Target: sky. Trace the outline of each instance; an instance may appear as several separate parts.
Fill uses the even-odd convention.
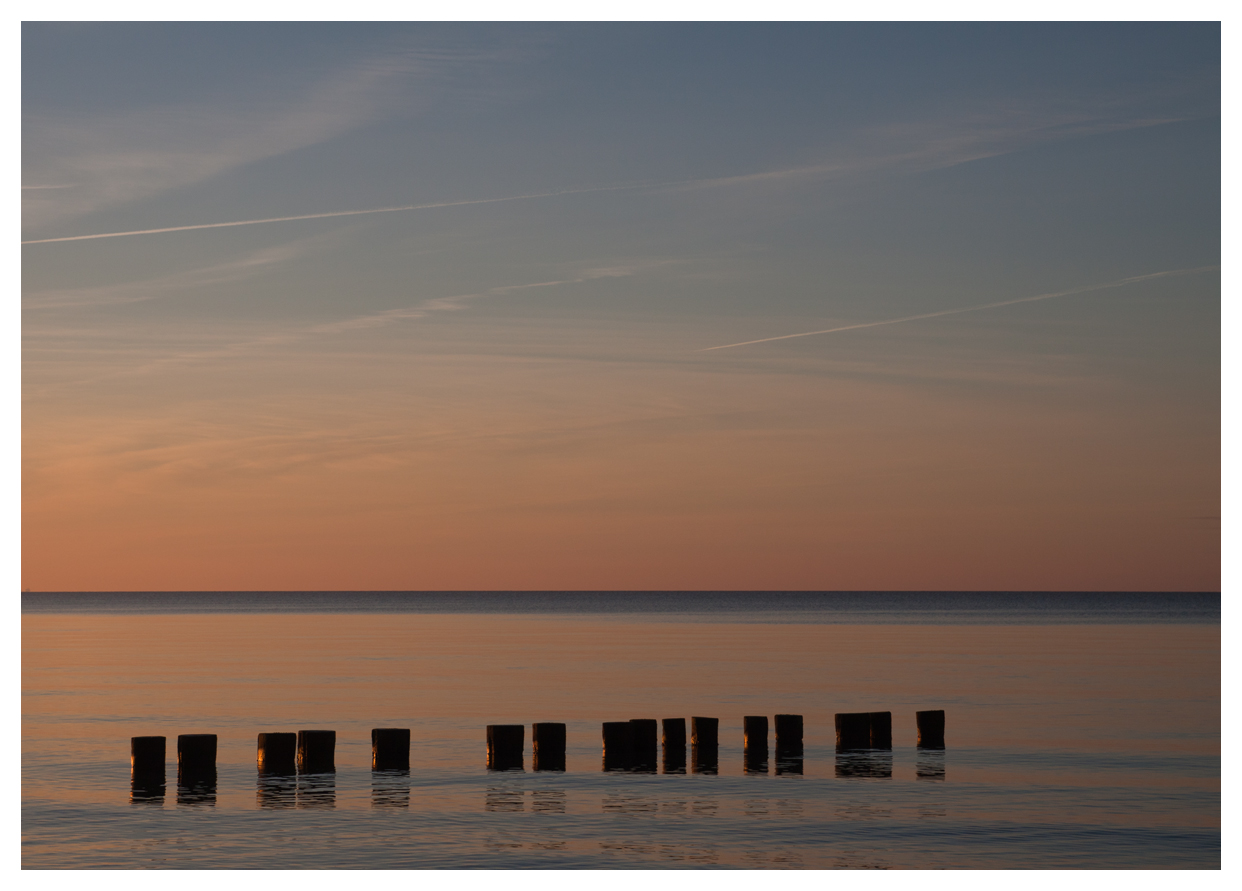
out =
[[[22,27],[22,587],[34,590],[453,590],[498,589],[1218,590],[1220,582],[1220,27],[1214,23],[635,24],[25,23]]]

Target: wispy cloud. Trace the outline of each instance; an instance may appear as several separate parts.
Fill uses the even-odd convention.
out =
[[[314,213],[23,240],[23,244],[60,243],[365,215],[385,214],[551,198],[573,195],[628,191],[694,190],[780,183],[791,180],[821,180],[878,173],[908,173],[942,168],[1007,153],[1039,142],[1167,123],[1169,119],[1098,119],[1078,114],[985,117],[952,124],[889,126],[859,136],[858,145],[822,163],[721,177],[592,185],[521,194]]]
[[[1121,287],[1143,281],[1167,277],[1193,274],[1221,269],[1218,265],[1165,271],[1124,278],[1111,282],[997,302],[943,310],[891,319],[860,323],[807,332],[782,335],[704,348],[697,352],[713,351],[770,342],[895,324],[1044,300]]]
[[[23,125],[27,178],[37,183],[73,183],[75,188],[23,188],[23,224],[38,228],[205,180],[235,168],[323,142],[389,114],[417,114],[448,92],[465,89],[466,73],[493,69],[511,59],[512,53],[438,47],[397,47],[320,79],[296,99],[257,95],[244,103],[225,107],[151,107],[118,116],[60,118],[27,116]]]
[[[644,184],[632,184],[569,189],[502,197],[462,200],[354,210],[336,211],[268,218],[264,218],[148,229],[26,240],[21,244],[38,244],[169,233],[203,229],[224,228],[283,222],[411,211],[450,207],[507,202],[585,193],[641,189],[652,187]]]
[[[259,336],[205,349],[180,350],[129,368],[90,378],[91,381],[145,374],[172,366],[229,359],[256,351],[291,345],[308,340],[387,326],[396,323],[415,321],[437,314],[463,311],[476,301],[542,289],[574,285],[601,279],[631,276],[653,267],[666,265],[664,261],[637,264],[590,267],[571,277],[553,280],[500,286],[476,292],[424,300],[412,305],[325,323],[284,328]],[[183,283],[192,279],[204,282],[211,276],[238,276],[286,258],[267,252],[261,252],[238,262],[189,273],[177,279]],[[52,389],[84,383],[85,379],[50,385]]]
[[[309,249],[308,243],[318,239],[306,239],[294,243],[256,251],[236,260],[146,280],[83,288],[45,290],[23,295],[23,311],[48,310],[94,306],[118,305],[160,299],[186,290],[241,280],[305,254]]]

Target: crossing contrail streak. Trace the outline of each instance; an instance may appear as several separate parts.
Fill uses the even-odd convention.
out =
[[[653,184],[638,184],[567,189],[547,192],[504,197],[417,204],[400,206],[318,213],[215,223],[185,225],[181,226],[26,240],[22,244],[37,244],[79,241],[140,235],[148,235],[195,230],[244,226],[281,222],[386,213],[517,201],[577,194],[654,188],[668,183]]]
[[[1219,269],[1219,265],[1201,267],[1164,271],[1131,277],[1107,283],[985,304],[938,311],[892,319],[847,325],[814,331],[777,336],[699,349],[699,352],[717,350],[788,339],[874,327],[994,308],[1120,287],[1137,282],[1164,277],[1192,274]]]

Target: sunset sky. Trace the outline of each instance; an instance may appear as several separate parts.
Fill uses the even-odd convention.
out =
[[[1218,24],[968,24],[506,25],[26,23],[22,28],[23,586],[34,590],[471,589],[818,589],[1217,590],[1220,584],[1220,28]]]

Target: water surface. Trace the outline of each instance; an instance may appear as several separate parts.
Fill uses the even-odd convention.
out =
[[[806,595],[798,594],[492,594],[25,595],[23,601],[23,866],[30,867],[567,867],[1218,868],[1220,859],[1220,595]],[[602,773],[600,722],[694,715],[721,718],[717,774]],[[257,732],[333,728],[338,734],[335,774],[272,779],[256,774]],[[800,772],[743,770],[742,716],[803,713],[807,739]],[[892,710],[893,752],[839,757],[834,747],[834,712]],[[150,733],[169,736],[169,774],[163,796],[131,801],[127,740]],[[214,790],[177,790],[174,737],[195,731],[219,734],[219,771]],[[526,771],[487,772],[483,727],[490,723],[528,724]],[[566,772],[531,771],[529,723],[561,720],[569,725]],[[412,728],[410,773],[371,772],[369,730],[381,726]],[[916,749],[914,711],[946,709],[946,750]]]

